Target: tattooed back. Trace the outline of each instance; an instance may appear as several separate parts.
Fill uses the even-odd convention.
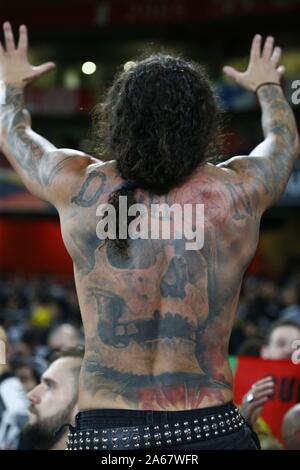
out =
[[[184,183],[161,198],[141,190],[136,192],[136,199],[149,207],[153,203],[184,204],[204,204],[204,246],[195,251],[187,251],[184,241],[171,236],[167,239],[130,240],[127,257],[120,255],[112,241],[104,243],[96,236],[98,205],[107,202],[110,194],[121,182],[113,162],[103,163],[92,157],[72,149],[59,149],[32,130],[29,115],[24,106],[23,86],[54,67],[50,62],[34,68],[28,63],[26,27],[22,26],[17,48],[9,22],[4,24],[5,47],[0,44],[0,80],[4,86],[0,114],[0,149],[15,169],[30,192],[54,205],[59,211],[64,241],[74,263],[75,277],[86,337],[86,351],[80,386],[80,409],[95,408],[170,409],[187,409],[219,404],[232,398],[230,370],[227,361],[227,348],[232,324],[237,306],[242,276],[256,249],[261,214],[282,195],[299,154],[299,136],[293,112],[280,86],[282,67],[277,67],[281,51],[279,47],[273,48],[274,40],[269,36],[261,50],[261,35],[256,35],[252,44],[249,65],[244,73],[227,66],[224,71],[246,89],[255,92],[262,110],[263,141],[246,156],[235,157],[217,166],[204,164]],[[203,94],[214,102],[209,84],[204,86],[201,72],[201,86],[196,85],[197,92],[188,94],[192,109],[199,92],[202,106],[195,113],[182,104],[182,126],[178,124],[185,145],[194,136],[190,126],[199,132],[197,115],[203,120],[203,111],[210,109],[211,125],[215,128],[216,110],[213,102],[208,107]],[[131,117],[133,108],[128,89],[124,88]],[[142,85],[140,90],[147,107],[151,101]],[[132,96],[141,110],[140,100],[133,85]],[[164,110],[170,116],[173,130],[172,108],[168,104]],[[183,76],[181,99],[186,88],[187,74]],[[108,104],[114,105],[114,93],[109,94]],[[117,79],[114,89],[118,95],[121,88]],[[109,129],[107,143],[116,136]],[[155,64],[155,87],[157,95],[157,69]],[[209,147],[205,137],[203,156]],[[151,119],[156,133],[158,121]],[[162,134],[161,142],[165,143],[166,134]],[[123,138],[128,139],[126,126]],[[139,140],[143,134],[138,128]],[[151,220],[159,217],[151,214]],[[205,132],[206,137],[213,135]]]
[[[97,237],[96,228],[99,221],[96,211],[99,204],[106,203],[110,193],[123,181],[117,174],[114,161],[89,166],[73,197],[71,206],[61,214],[62,233],[67,248],[74,261],[75,279],[86,337],[86,350],[80,385],[80,409],[113,408],[165,410],[192,409],[220,404],[232,400],[232,379],[227,359],[228,342],[237,306],[243,273],[254,253],[258,238],[259,220],[253,212],[251,201],[238,176],[210,164],[204,165],[184,183],[162,196],[157,196],[144,190],[136,190],[135,197],[137,202],[145,204],[150,210],[151,204],[204,204],[204,246],[199,250],[187,250],[184,239],[143,239],[129,240],[127,256],[120,255],[113,241],[104,242]],[[151,212],[152,219],[159,216]]]

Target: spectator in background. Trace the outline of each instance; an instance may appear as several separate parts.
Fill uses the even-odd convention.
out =
[[[40,296],[34,303],[33,305],[30,322],[32,326],[44,329],[48,328],[52,326],[55,320],[59,316],[59,312],[56,304],[45,296]]]
[[[283,307],[280,313],[280,318],[291,320],[298,323],[300,327],[300,285],[294,284],[286,285],[281,294],[282,306]]]
[[[295,341],[300,339],[300,325],[297,323],[290,320],[279,320],[272,325],[266,336],[265,343],[261,349],[260,356],[264,359],[271,359],[275,360],[286,359],[290,359],[295,350],[292,346]],[[274,382],[271,376],[262,379],[255,383],[243,398],[241,412],[245,419],[253,426],[256,424],[257,419],[260,415],[264,405],[274,393]]]
[[[292,346],[295,341],[300,339],[300,324],[291,320],[283,319],[273,323],[266,336],[265,344],[262,348],[261,353],[261,357],[265,359],[290,359],[294,350]]]
[[[232,332],[230,340],[229,351],[230,355],[239,355],[244,353],[239,350],[244,348],[244,342],[255,339],[259,342],[264,337],[266,332],[274,321],[278,320],[281,306],[280,299],[281,292],[279,286],[272,280],[262,277],[248,276],[243,284],[240,302],[238,310],[238,317]]]
[[[249,338],[245,340],[241,347],[240,347],[238,352],[238,356],[245,356],[260,357],[261,351],[262,345],[263,347],[263,342],[262,338],[253,336],[253,338]]]
[[[11,367],[16,377],[18,377],[21,382],[26,393],[30,392],[40,381],[41,376],[47,367],[47,363],[41,358],[29,358],[15,357],[11,363]]]
[[[25,357],[30,358],[36,355],[38,349],[45,336],[42,331],[36,328],[31,327],[27,327],[24,331],[20,337],[16,342],[12,343],[12,356],[14,357],[18,356],[19,357]]]
[[[62,450],[66,448],[66,442],[68,430],[64,425],[68,423],[73,424],[75,416],[78,412],[77,402],[78,398],[79,375],[84,351],[80,346],[76,348],[70,348],[60,353],[54,360],[42,376],[41,381],[27,396],[31,404],[29,410],[29,420],[22,433],[22,441],[20,449],[24,450],[28,449],[41,450]]]
[[[48,345],[51,351],[60,350],[66,348],[75,347],[81,343],[80,333],[79,329],[71,324],[63,324],[54,328],[50,333],[48,337]]]
[[[7,298],[1,311],[1,315],[3,324],[7,325],[14,324],[19,324],[20,320],[26,318],[26,309],[22,305],[22,301],[19,295],[15,293],[11,293]]]
[[[271,279],[262,278],[258,280],[257,284],[251,285],[252,290],[254,287],[254,296],[250,297],[246,307],[245,318],[248,321],[253,323],[260,328],[268,328],[271,323],[277,320],[279,316],[280,306],[279,300],[280,294],[279,286]]]
[[[238,322],[232,333],[230,341],[230,354],[237,355],[243,355],[260,356],[260,351],[263,344],[264,336],[261,329],[257,326],[253,320],[246,319],[243,321]]]
[[[26,421],[28,416],[28,405],[22,385],[18,378],[15,377],[7,364],[1,364],[2,360],[0,363],[0,450],[12,450],[17,448],[21,429]],[[4,343],[8,352],[9,346],[7,336],[3,328],[0,327],[0,341],[4,342]]]
[[[282,434],[285,445],[287,450],[300,450],[300,403],[290,408],[284,417],[282,425]]]

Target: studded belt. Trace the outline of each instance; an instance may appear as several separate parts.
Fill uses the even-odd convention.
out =
[[[188,421],[176,422],[167,424],[143,425],[135,426],[91,429],[81,430],[71,427],[68,436],[66,450],[88,450],[129,449],[141,449],[162,448],[174,445],[189,444],[207,440],[231,434],[240,430],[246,423],[236,407],[230,411],[196,418]]]

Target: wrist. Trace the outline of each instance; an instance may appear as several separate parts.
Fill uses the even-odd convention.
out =
[[[254,92],[257,94],[260,89],[267,86],[277,86],[281,88],[281,84],[278,82],[266,81],[261,83],[255,88]]]
[[[4,85],[5,86],[11,86],[18,87],[24,89],[26,85],[23,80],[19,78],[15,78],[2,76],[2,79],[0,76],[0,83]]]
[[[0,105],[6,105],[4,106],[11,105],[17,106],[19,107],[24,105],[24,88],[23,84],[19,82],[9,83],[6,82],[2,80],[0,80]]]

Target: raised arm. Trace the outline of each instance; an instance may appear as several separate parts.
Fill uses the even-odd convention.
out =
[[[24,106],[23,90],[26,85],[53,69],[54,63],[46,63],[36,67],[29,64],[27,56],[27,31],[25,26],[20,27],[19,41],[16,48],[10,23],[4,23],[4,35],[5,45],[0,44],[0,150],[10,162],[22,179],[29,191],[39,197],[52,203],[57,207],[64,204],[64,199],[67,195],[67,190],[76,182],[76,178],[85,171],[86,167],[95,160],[80,152],[64,149],[58,149],[48,141],[34,132],[31,128],[30,117]]]
[[[256,35],[252,44],[249,65],[246,72],[241,73],[228,66],[224,67],[224,72],[229,76],[235,79],[240,85],[249,90],[257,93],[258,100],[262,110],[262,124],[264,139],[248,156],[237,156],[218,166],[234,171],[239,176],[251,196],[258,212],[262,212],[280,197],[285,188],[299,154],[299,136],[293,112],[284,95],[280,85],[280,78],[284,71],[283,67],[277,67],[281,54],[281,48],[275,47],[273,37],[267,37],[261,53],[261,36]]]

